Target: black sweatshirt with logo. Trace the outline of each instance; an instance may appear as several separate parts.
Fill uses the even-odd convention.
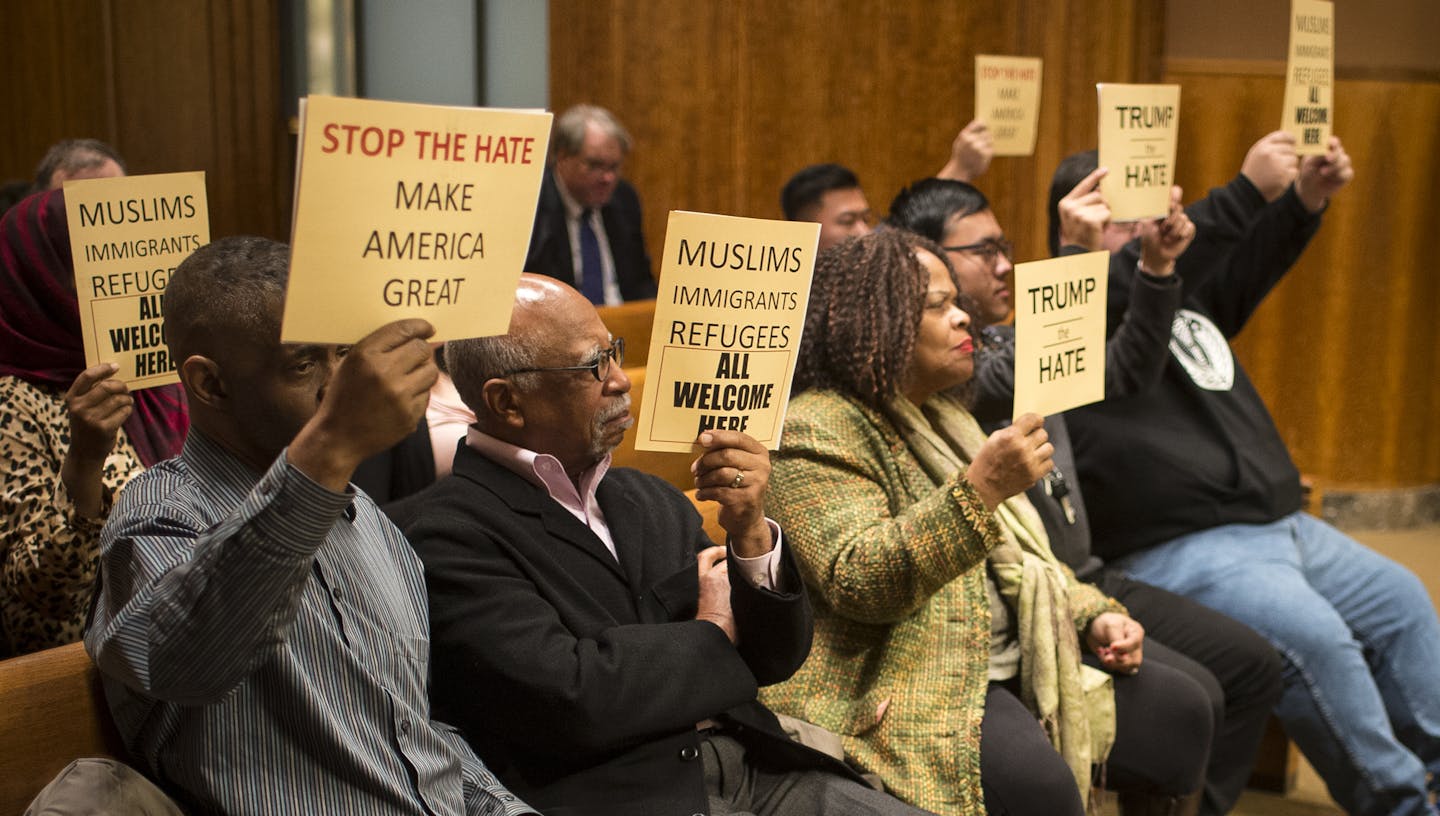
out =
[[[1178,264],[1183,286],[1182,306],[1175,314],[1165,369],[1158,381],[1141,391],[1072,410],[1066,414],[1097,555],[1108,560],[1195,531],[1232,523],[1268,523],[1300,509],[1299,475],[1261,397],[1229,349],[1228,340],[1238,334],[1261,301],[1292,266],[1318,228],[1321,216],[1307,212],[1292,187],[1268,206],[1244,176],[1239,176],[1187,210],[1197,227],[1197,237]],[[1108,326],[1120,326],[1128,306],[1135,264],[1113,264],[1109,283]],[[1138,241],[1123,250],[1138,257]]]

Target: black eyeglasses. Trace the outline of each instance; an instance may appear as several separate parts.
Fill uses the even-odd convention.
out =
[[[1008,261],[1013,261],[1014,255],[1014,247],[1012,242],[1003,238],[998,239],[988,238],[979,242],[965,245],[941,247],[947,252],[966,253],[971,253],[988,266],[995,267],[999,256],[1004,256]]]
[[[592,158],[585,157],[581,157],[581,161],[586,171],[591,174],[598,175],[608,172],[618,175],[621,171],[623,166],[623,162],[607,162]]]
[[[518,369],[499,375],[505,377],[525,373],[564,371],[578,371],[589,370],[597,381],[603,382],[608,378],[611,362],[623,368],[624,358],[625,342],[623,338],[614,338],[610,347],[599,351],[597,357],[590,363],[574,366],[538,367]]]

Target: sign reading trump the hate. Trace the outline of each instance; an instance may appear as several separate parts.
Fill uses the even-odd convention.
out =
[[[506,333],[515,290],[528,246],[549,139],[551,116],[548,112],[479,109],[318,96],[303,100],[290,275],[282,325],[282,341],[351,344],[385,323],[404,318],[423,317],[436,328],[435,341]]]
[[[1179,85],[1135,85],[1103,83],[1097,85],[1099,100],[1099,131],[1098,152],[1099,166],[1108,168],[1109,172],[1101,181],[1101,191],[1115,221],[1128,221],[1164,217],[1169,211],[1170,190],[1174,183],[1180,92]]]
[[[1104,383],[1109,252],[1100,251],[1016,265],[1015,362],[1015,387],[1013,417],[1029,412],[1046,416],[1104,399]]]
[[[755,219],[677,211],[669,215],[646,379],[635,443],[636,450],[688,453],[700,432],[710,429],[741,430],[772,450],[778,448],[807,309],[819,232],[819,224]]]
[[[87,368],[105,361],[118,365],[115,377],[133,390],[179,382],[176,363],[170,356],[164,325],[163,295],[172,273],[183,259],[210,240],[204,172],[191,172],[69,181],[64,184],[67,217]]]

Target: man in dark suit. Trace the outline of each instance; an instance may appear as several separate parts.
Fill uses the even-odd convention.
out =
[[[623,301],[655,298],[657,289],[643,235],[640,204],[634,188],[619,177],[632,143],[629,134],[607,109],[589,105],[576,105],[556,119],[552,141],[553,163],[545,171],[524,269],[571,283],[593,303],[614,305]]]
[[[670,484],[632,469],[609,469],[610,453],[632,423],[622,340],[611,337],[590,303],[572,289],[542,276],[522,276],[509,335],[448,343],[447,360],[458,391],[478,417],[455,460],[454,472],[425,493],[408,532],[424,563],[430,596],[435,711],[451,719],[507,785],[547,814],[844,813],[918,813],[912,808],[862,784],[840,762],[786,738],[773,714],[756,701],[757,688],[789,678],[809,653],[812,620],[802,584],[775,523],[764,516],[763,498],[770,471],[768,452],[750,437],[734,431],[706,431],[696,442],[703,449],[693,467],[699,500],[716,500],[729,547],[712,546],[690,501]]]

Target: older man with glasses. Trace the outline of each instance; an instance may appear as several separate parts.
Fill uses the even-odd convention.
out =
[[[566,281],[583,293],[592,303],[614,305],[624,301],[654,298],[657,290],[642,229],[641,204],[636,190],[620,176],[632,145],[631,137],[620,122],[606,109],[591,105],[577,105],[564,112],[555,121],[549,167],[545,171],[524,270]]]
[[[741,431],[701,432],[693,470],[698,499],[717,501],[728,547],[712,546],[690,501],[658,478],[625,468],[610,469],[610,455],[632,423],[623,341],[610,335],[592,305],[574,289],[542,276],[527,275],[521,279],[508,335],[447,343],[446,356],[457,390],[477,418],[456,456],[453,473],[426,494],[406,532],[426,566],[435,649],[432,697],[502,777],[547,814],[842,813],[910,814],[920,812],[865,785],[838,760],[792,741],[756,697],[758,687],[787,679],[807,657],[811,638],[811,614],[800,577],[763,502],[770,471],[768,451]]]

